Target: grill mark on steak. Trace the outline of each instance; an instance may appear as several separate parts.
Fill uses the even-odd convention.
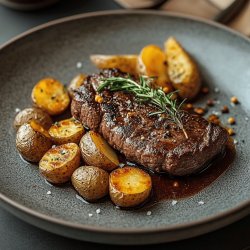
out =
[[[72,116],[81,121],[83,125],[100,133],[107,141],[111,146],[123,154],[129,160],[137,163],[155,172],[166,172],[173,175],[181,176],[193,173],[200,169],[207,162],[222,151],[228,139],[228,135],[225,129],[219,126],[209,122],[202,117],[184,112],[182,119],[184,127],[188,135],[187,140],[182,130],[172,121],[168,119],[167,115],[161,115],[149,116],[149,113],[157,110],[157,108],[148,103],[141,103],[137,101],[133,95],[125,92],[111,92],[106,90],[101,93],[104,101],[100,104],[95,101],[96,89],[102,77],[121,76],[125,77],[127,75],[115,69],[109,70],[104,70],[100,73],[91,75],[86,79],[84,85],[75,91],[71,106]]]

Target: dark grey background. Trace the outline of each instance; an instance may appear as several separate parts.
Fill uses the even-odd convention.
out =
[[[118,246],[113,246],[90,243],[69,239],[46,232],[30,225],[18,219],[4,210],[0,209],[0,249],[16,249],[20,250],[39,249],[97,249],[116,249]],[[30,28],[54,19],[75,14],[92,11],[112,9],[117,9],[121,8],[111,0],[63,0],[51,7],[42,10],[30,12],[22,12],[16,11],[0,6],[0,45],[11,38]],[[150,246],[144,246],[136,247],[138,250],[143,249],[190,249],[194,250],[203,249],[211,249],[242,250],[250,249],[250,215],[240,221],[227,227],[205,235],[191,239],[172,243]],[[119,249],[133,249],[133,247],[119,247]]]

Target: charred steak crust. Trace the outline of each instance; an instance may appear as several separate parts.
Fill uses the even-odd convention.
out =
[[[85,84],[75,91],[71,107],[72,114],[75,118],[80,120],[82,124],[100,133],[108,142],[111,146],[123,154],[130,161],[138,163],[155,172],[166,172],[173,175],[181,176],[193,173],[200,169],[203,165],[223,150],[228,138],[226,130],[219,126],[209,122],[200,116],[184,113],[182,120],[186,131],[188,135],[188,139],[186,139],[182,130],[166,116],[162,115],[149,116],[149,111],[154,111],[157,109],[149,104],[143,104],[136,101],[134,96],[128,93],[122,92],[115,92],[105,91],[101,93],[104,101],[100,104],[95,101],[96,89],[101,77],[124,76],[124,74],[115,69],[108,70],[104,70],[99,74],[95,74],[91,75],[86,79]]]

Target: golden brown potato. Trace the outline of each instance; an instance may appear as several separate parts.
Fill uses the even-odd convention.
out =
[[[122,167],[124,168],[119,168],[111,172],[109,180],[109,191],[111,199],[115,204],[121,207],[133,207],[138,205],[146,201],[150,195],[152,187],[152,183],[150,175],[140,169],[133,167]]]
[[[15,118],[13,123],[14,127],[16,130],[22,125],[25,123],[29,123],[32,120],[36,121],[38,123],[43,127],[46,129],[49,129],[52,124],[52,120],[50,116],[45,112],[42,110],[38,108],[26,108],[18,113]]]
[[[89,131],[89,132],[85,134],[82,138],[80,142],[80,147],[82,156],[85,162],[89,165],[95,166],[103,169],[107,171],[111,171],[117,167],[119,163],[118,157],[117,157],[116,153],[104,139],[97,133],[93,131]]]
[[[167,93],[172,91],[173,87],[170,82],[167,71],[166,56],[164,52],[158,46],[154,45],[147,45],[142,49],[138,58],[138,70],[141,75],[144,75],[152,77],[156,77],[155,82],[158,87],[163,87]]]
[[[77,144],[73,143],[68,143],[50,149],[50,150],[46,152],[42,158],[39,163],[39,170],[42,176],[51,183],[58,184],[64,183],[70,180],[71,176],[76,169],[80,166],[80,150]]]
[[[72,183],[74,187],[81,196],[85,199],[89,201],[95,201],[107,195],[108,194],[109,186],[109,174],[105,171],[104,170],[97,167],[91,166],[82,166],[75,170],[71,178]]]
[[[175,89],[179,90],[178,94],[182,98],[192,99],[197,95],[200,89],[201,83],[199,71],[197,66],[193,60],[177,41],[172,37],[165,42],[165,49],[167,57],[168,69],[168,74],[171,81]]]
[[[53,124],[48,131],[53,142],[58,145],[68,143],[70,142],[78,144],[84,133],[84,129],[82,125],[79,121],[74,118],[64,120],[60,121]]]
[[[100,69],[111,68],[116,68],[122,71],[123,72],[128,73],[133,75],[137,75],[138,74],[137,69],[137,60],[138,56],[136,55],[92,55],[91,54],[90,59],[95,66]]]
[[[34,87],[32,91],[32,95],[31,95],[33,103],[38,107],[42,109],[51,115],[56,115],[60,114],[66,110],[69,105],[70,101],[69,94],[68,96],[67,90],[60,82],[52,78],[47,78],[40,80]]]
[[[29,161],[34,162],[38,162],[47,151],[51,148],[52,144],[51,140],[47,131],[37,123],[34,121],[29,122],[31,123],[26,123],[20,126],[17,132],[16,137],[16,145],[17,149],[23,158]]]
[[[70,97],[73,98],[73,94],[74,90],[83,85],[84,83],[85,78],[86,80],[86,75],[82,74],[78,74],[78,75],[74,77],[68,86],[68,89],[67,87]]]

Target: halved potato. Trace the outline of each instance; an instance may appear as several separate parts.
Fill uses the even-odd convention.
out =
[[[147,45],[142,49],[138,58],[138,70],[141,75],[144,75],[152,77],[156,77],[155,81],[157,86],[165,88],[166,92],[171,92],[173,89],[168,76],[167,71],[166,56],[164,52],[158,46],[154,45]]]
[[[92,166],[84,166],[77,168],[74,172],[71,178],[72,183],[77,192],[85,199],[89,201],[95,201],[107,195],[108,194],[109,186],[109,174],[104,170],[100,168]]]
[[[176,40],[171,36],[165,43],[165,51],[167,56],[168,70],[168,74],[171,81],[175,89],[179,90],[178,93],[180,97],[185,98],[191,99],[195,97],[198,93],[201,85],[201,81],[199,71],[197,65],[189,55]]]
[[[49,129],[52,124],[52,120],[50,116],[45,112],[42,110],[38,108],[34,108],[34,107],[32,108],[27,108],[19,112],[16,116],[13,123],[14,127],[16,130],[22,125],[25,123],[29,123],[32,120],[36,121],[38,123],[43,127],[46,129]]]
[[[119,161],[116,153],[104,139],[97,133],[93,131],[89,131],[89,132],[85,134],[82,138],[80,142],[80,147],[82,156],[85,162],[89,165],[99,167],[107,171],[111,171],[117,167],[119,163]]]
[[[55,123],[52,125],[48,131],[50,135],[51,138],[55,144],[63,144],[71,142],[74,143],[78,144],[84,133],[84,129],[82,125],[79,121],[74,118],[70,118],[70,119],[63,120]]]
[[[69,93],[70,97],[73,98],[73,94],[74,90],[78,88],[84,84],[84,80],[86,79],[86,75],[82,74],[78,74],[78,75],[74,77],[70,83],[67,88]]]
[[[34,86],[34,87],[31,95],[33,103],[38,107],[42,109],[51,115],[56,115],[60,114],[67,109],[68,105],[69,107],[70,99],[67,90],[60,82],[52,78],[46,78],[41,80]]]
[[[71,176],[76,169],[80,166],[80,150],[77,144],[73,143],[67,143],[50,149],[50,150],[46,152],[42,158],[39,163],[39,170],[42,176],[47,180],[52,183],[59,184],[64,183],[70,180]]]
[[[90,59],[95,66],[100,69],[111,68],[116,68],[122,71],[123,72],[128,73],[133,75],[137,75],[138,74],[137,69],[137,60],[138,56],[136,55],[92,55],[91,54]]]
[[[29,161],[34,162],[38,162],[43,156],[51,147],[52,146],[52,142],[48,133],[44,128],[34,121],[29,122],[31,123],[26,123],[20,126],[17,132],[16,137],[16,145],[17,149],[23,158]]]
[[[109,180],[109,191],[111,199],[115,204],[121,207],[133,207],[138,205],[142,203],[147,200],[150,195],[152,187],[152,183],[150,175],[138,168],[132,167],[122,167],[124,168],[119,168],[111,172]]]

